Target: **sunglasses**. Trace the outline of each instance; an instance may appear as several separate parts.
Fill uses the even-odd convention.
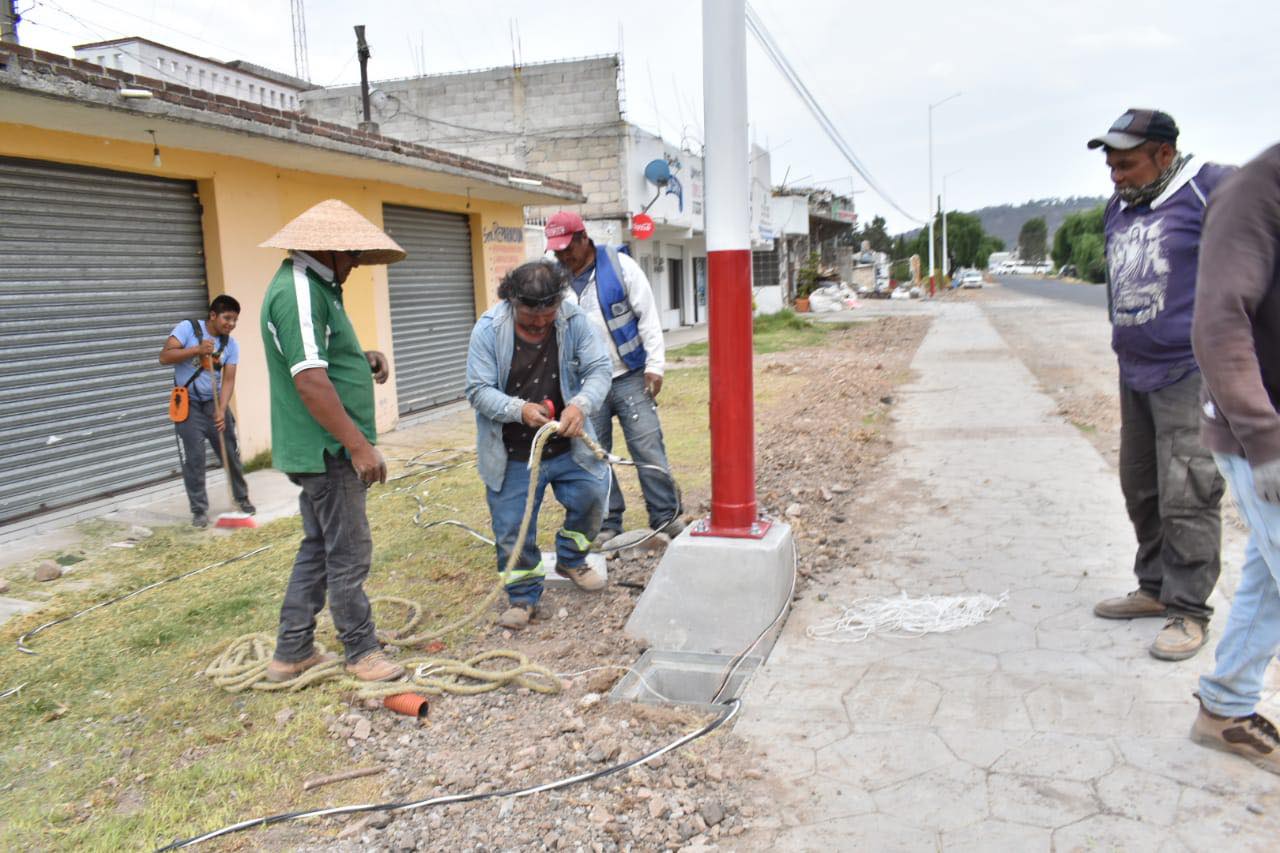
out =
[[[529,297],[523,296],[517,297],[517,301],[521,304],[529,308],[536,309],[545,309],[553,307],[557,305],[561,299],[561,294],[558,293],[547,296],[541,297]]]

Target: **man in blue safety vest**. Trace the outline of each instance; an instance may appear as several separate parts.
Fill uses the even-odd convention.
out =
[[[650,283],[635,260],[611,246],[597,246],[588,236],[584,221],[577,213],[562,211],[551,216],[545,228],[548,250],[570,271],[573,296],[608,346],[613,366],[611,388],[602,406],[591,415],[596,436],[605,450],[612,450],[613,418],[618,417],[631,460],[635,461],[651,527],[674,537],[684,529],[678,495],[671,477],[661,473],[669,468],[656,401],[662,387],[665,362],[665,344]],[[600,545],[622,532],[625,501],[616,482],[611,483],[607,511],[596,545]]]

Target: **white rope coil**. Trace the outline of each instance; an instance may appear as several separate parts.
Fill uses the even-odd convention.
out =
[[[1007,603],[1008,593],[1002,593],[998,598],[983,594],[955,596],[926,596],[911,598],[904,592],[898,596],[879,598],[863,598],[852,603],[835,619],[808,628],[805,633],[811,639],[835,643],[857,643],[874,634],[895,637],[915,637],[933,633],[946,633],[983,623],[994,610]]]

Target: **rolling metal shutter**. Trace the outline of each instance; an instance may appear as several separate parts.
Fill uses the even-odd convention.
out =
[[[156,359],[170,329],[182,318],[204,318],[207,304],[200,207],[191,183],[28,160],[0,158],[0,522],[122,491],[176,474],[179,465],[173,428],[166,415],[166,396],[172,385],[172,369],[159,365]]]
[[[388,267],[395,375],[401,416],[460,399],[464,396],[466,363],[470,333],[476,319],[470,224],[464,215],[397,206],[384,205],[384,228],[408,254],[406,259]]]

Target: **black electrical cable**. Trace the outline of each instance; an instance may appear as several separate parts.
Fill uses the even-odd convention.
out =
[[[792,562],[793,572],[789,593],[778,613],[774,618],[757,636],[750,644],[735,656],[727,667],[724,675],[717,689],[711,699],[711,703],[715,704],[728,686],[733,676],[754,649],[779,623],[788,611],[795,594],[798,578],[798,549],[793,537],[792,542],[793,558]]]
[[[45,623],[19,637],[17,641],[17,647],[20,652],[32,655],[39,654],[27,646],[26,642],[51,627],[74,619],[94,611],[139,595],[151,589],[164,585],[253,556],[271,548],[270,544],[225,560],[154,582],[131,592],[99,603],[80,611]]]
[[[242,821],[205,834],[175,841],[159,849],[157,853],[186,848],[220,837],[249,829],[309,818],[371,812],[409,811],[428,807],[506,798],[520,798],[596,780],[645,763],[715,731],[735,717],[741,709],[741,699],[732,698],[725,702],[718,702],[736,672],[750,653],[778,624],[789,610],[797,583],[796,562],[798,555],[793,539],[793,573],[789,594],[774,619],[726,666],[725,673],[710,702],[722,710],[718,717],[701,728],[644,755],[603,769],[530,787],[482,793],[455,794],[412,802],[393,802],[357,805],[288,812]],[[475,535],[475,531],[463,524],[448,519],[425,525],[448,524],[459,527]],[[655,535],[678,518],[679,512],[650,534]],[[662,472],[676,484],[670,472],[660,466],[646,466]],[[643,465],[613,457],[610,462],[628,464],[638,467]]]
[[[365,812],[408,811],[431,806],[464,803],[503,798],[519,798],[599,779],[647,762],[713,732],[736,716],[742,704],[736,697],[723,704],[721,713],[715,720],[665,746],[634,759],[592,772],[535,786],[484,793],[473,793],[449,795],[412,802],[394,802],[348,806],[282,813],[240,822],[205,834],[177,841],[158,849],[157,853],[184,848],[247,829],[307,818],[351,814]]]

